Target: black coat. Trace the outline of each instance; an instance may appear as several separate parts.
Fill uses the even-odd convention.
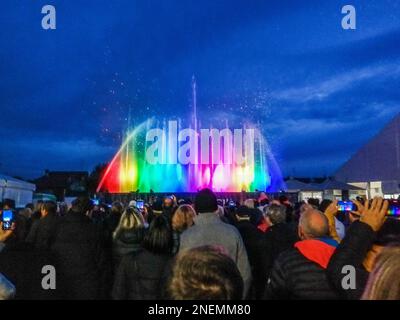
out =
[[[366,286],[369,274],[369,273],[363,266],[363,262],[375,239],[375,233],[370,226],[359,221],[355,221],[348,229],[344,238],[331,258],[327,268],[329,278],[336,289],[340,294],[342,298],[351,299],[360,299]],[[354,266],[356,273],[356,285],[354,290],[350,288],[345,291],[342,287],[342,280],[348,273],[342,273],[342,269],[346,265]]]
[[[110,234],[112,234],[118,225],[122,214],[113,212],[108,216],[107,216],[104,222],[105,222],[105,226],[107,230]]]
[[[42,287],[42,280],[45,274],[42,274],[42,267],[48,265],[54,265],[54,261],[49,251],[34,249],[31,244],[19,243],[7,243],[6,245],[0,253],[0,273],[6,276],[6,278],[12,282],[16,288],[16,294],[15,299],[28,300],[42,300],[55,299],[59,298],[57,289],[55,290],[44,290]]]
[[[265,264],[267,251],[265,238],[264,233],[259,230],[254,224],[249,221],[239,221],[236,225],[237,228],[242,237],[247,253],[250,265],[252,270],[254,294],[256,299],[261,298],[264,291],[267,279],[266,274],[266,266]]]
[[[276,299],[280,300],[287,299],[300,299],[309,300],[338,299],[337,295],[327,278],[326,270],[317,264],[304,257],[297,249],[294,248],[282,253],[275,262],[268,282],[264,298],[267,299]]]
[[[103,294],[105,277],[104,272],[109,271],[109,267],[105,259],[104,251],[102,245],[101,230],[91,222],[89,218],[82,214],[70,212],[59,221],[57,228],[57,232],[52,249],[56,260],[57,274],[57,283],[62,293],[64,299],[91,299],[104,298]]]
[[[279,223],[268,228],[265,234],[265,238],[266,248],[264,256],[265,272],[266,279],[268,278],[275,260],[276,260],[281,253],[289,249],[293,248],[294,243],[299,240],[297,234],[290,224],[284,223]]]
[[[48,250],[54,241],[58,217],[54,214],[48,214],[48,215],[40,219],[34,221],[32,225],[29,233],[26,239],[26,242],[31,243],[35,248]]]
[[[143,240],[145,234],[146,228],[139,228],[134,230],[125,230],[118,234],[116,238],[114,238],[113,245],[113,253],[114,259],[118,262],[124,255],[136,252],[141,248],[141,244]]]
[[[171,256],[154,254],[146,250],[142,250],[135,254],[127,255],[123,257],[116,274],[112,294],[112,298],[118,300],[154,300],[163,298],[165,296],[167,280],[170,273],[170,268]]]

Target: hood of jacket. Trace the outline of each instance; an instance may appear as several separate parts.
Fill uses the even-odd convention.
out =
[[[126,244],[140,244],[143,239],[144,235],[144,229],[140,228],[139,229],[131,230],[125,230],[120,233],[117,237],[116,240]]]

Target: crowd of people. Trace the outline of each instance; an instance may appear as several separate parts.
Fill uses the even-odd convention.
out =
[[[263,191],[255,198],[238,203],[219,199],[209,188],[197,192],[194,201],[168,196],[140,205],[135,199],[127,203],[115,202],[110,205],[94,203],[89,197],[78,197],[68,208],[49,201],[36,203],[16,212],[11,200],[1,203],[0,216],[4,210],[14,210],[15,215],[10,229],[4,230],[2,223],[0,229],[0,299],[153,299],[204,299],[227,300],[254,299],[400,299],[400,220],[387,216],[388,202],[379,197],[369,201],[361,199],[354,200],[356,211],[338,212],[337,201],[311,199],[307,202],[291,203],[285,195],[272,200]],[[55,271],[54,287],[44,286],[45,266],[53,266]]]

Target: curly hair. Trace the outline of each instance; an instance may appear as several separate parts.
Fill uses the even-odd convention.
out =
[[[172,275],[168,288],[170,298],[177,300],[237,300],[242,298],[243,290],[243,281],[239,271],[233,260],[216,246],[204,246],[189,250],[179,254],[173,268]]]

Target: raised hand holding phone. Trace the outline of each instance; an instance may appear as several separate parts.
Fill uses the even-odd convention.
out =
[[[3,222],[1,220],[0,222],[0,242],[3,242],[7,240],[12,234],[15,227],[15,225],[13,222],[10,229],[4,230],[3,226]]]
[[[384,223],[386,219],[386,215],[388,208],[388,201],[384,200],[380,197],[375,197],[372,202],[373,203],[366,202],[361,212],[360,221],[365,223],[369,225],[375,232],[381,228]]]
[[[336,199],[332,201],[332,202],[326,209],[324,213],[327,218],[328,218],[329,226],[330,236],[337,241],[340,242],[340,239],[337,233],[336,227],[335,216],[337,215],[338,209],[338,202]]]
[[[1,217],[2,227],[3,230],[10,230],[11,228],[12,223],[13,219],[13,211],[11,210],[3,210]]]
[[[349,219],[352,224],[355,221],[360,219],[362,212],[364,208],[363,204],[357,200],[352,200],[352,201],[354,204],[354,208],[349,213]]]

